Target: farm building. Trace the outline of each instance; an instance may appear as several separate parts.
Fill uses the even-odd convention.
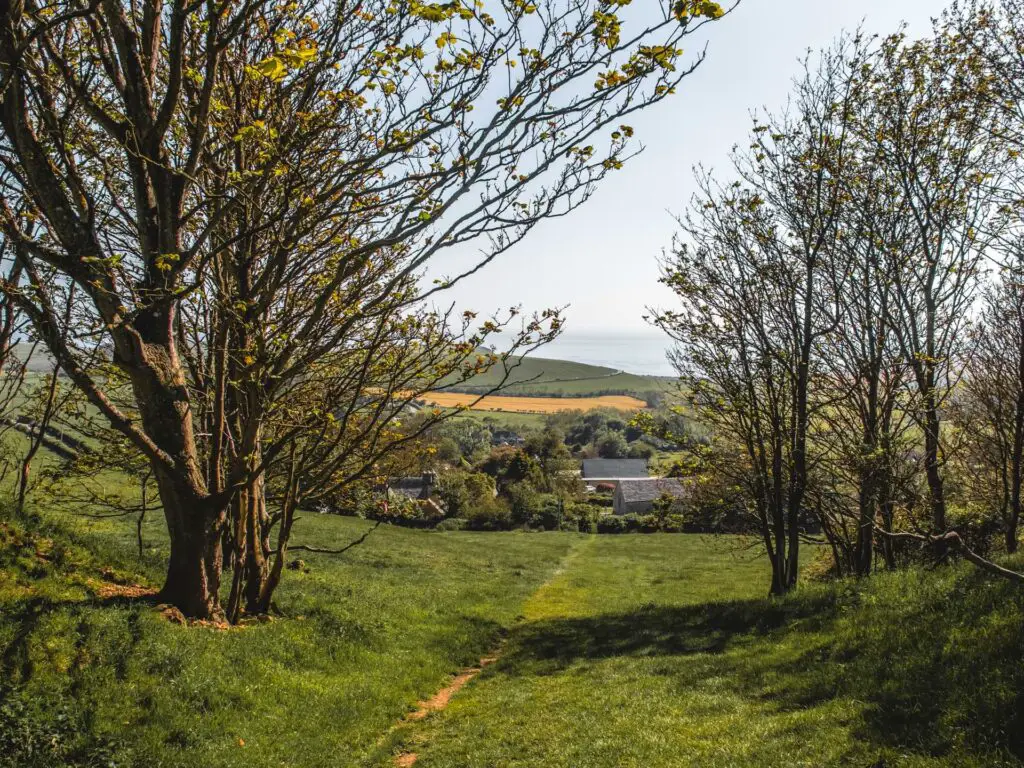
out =
[[[492,446],[521,446],[525,444],[525,438],[513,431],[509,430],[497,430],[492,433],[491,442]]]
[[[624,479],[618,483],[613,500],[613,507],[615,515],[638,514],[645,514],[652,511],[655,501],[665,495],[678,499],[686,498],[685,486],[677,479],[645,478],[643,479]]]
[[[435,473],[427,472],[422,475],[392,478],[388,483],[388,497],[396,497],[403,496],[412,500],[425,500],[430,498],[436,479]]]
[[[438,500],[432,496],[435,488],[437,478],[433,472],[427,472],[419,476],[397,477],[389,480],[387,486],[387,502],[398,501],[404,498],[412,501],[424,509],[430,509],[440,517],[445,516],[444,508]]]
[[[637,479],[650,477],[647,459],[585,459],[582,463],[582,478],[587,485],[608,484],[616,484],[623,479]]]

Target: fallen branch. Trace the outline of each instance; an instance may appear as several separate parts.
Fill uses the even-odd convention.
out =
[[[1024,574],[1001,566],[981,556],[970,548],[956,531],[950,531],[939,536],[902,532],[897,533],[885,531],[877,527],[876,531],[892,539],[916,541],[930,546],[943,545],[950,545],[966,559],[982,570],[992,574],[1019,584],[1024,584]]]
[[[331,549],[319,548],[306,545],[294,545],[289,547],[289,551],[303,551],[320,554],[339,555],[363,543],[369,536],[374,531],[384,522],[378,520],[375,525],[366,531],[362,536],[339,549]]]

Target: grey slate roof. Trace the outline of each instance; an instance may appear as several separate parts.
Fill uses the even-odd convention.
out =
[[[647,459],[584,459],[583,464],[582,478],[614,479],[619,478],[645,478],[649,475]]]
[[[625,503],[638,503],[655,501],[665,493],[678,498],[685,495],[685,488],[679,480],[671,478],[660,479],[656,477],[636,480],[624,480],[618,484],[618,489]]]
[[[388,490],[392,493],[404,496],[410,499],[425,499],[429,498],[430,488],[431,484],[429,480],[421,476],[405,477],[391,479],[388,484]]]

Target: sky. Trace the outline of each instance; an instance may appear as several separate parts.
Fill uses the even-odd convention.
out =
[[[681,83],[676,95],[629,119],[645,150],[622,169],[608,176],[592,199],[568,217],[540,224],[520,243],[489,266],[445,292],[445,301],[484,313],[517,305],[528,313],[550,307],[566,307],[566,334],[655,332],[642,320],[647,307],[671,307],[672,295],[658,283],[658,260],[677,228],[673,215],[683,212],[694,191],[693,166],[698,165],[727,172],[729,150],[748,136],[751,112],[762,108],[774,111],[784,107],[806,51],[828,46],[841,32],[862,26],[867,33],[889,34],[905,22],[910,36],[927,34],[931,18],[941,13],[947,0],[742,0],[733,13],[686,40],[689,52],[699,52],[706,37],[708,57],[701,67]]]

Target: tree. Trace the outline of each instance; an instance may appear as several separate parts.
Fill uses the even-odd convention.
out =
[[[621,433],[612,431],[608,431],[596,437],[596,446],[598,454],[601,458],[617,459],[625,457],[628,452],[628,446],[625,439]]]
[[[874,140],[870,89],[866,87],[878,57],[870,41],[858,40],[850,61],[856,92],[852,110],[853,155],[841,180],[844,198],[826,277],[837,297],[837,326],[825,338],[820,352],[826,372],[820,383],[830,405],[819,413],[823,423],[816,436],[824,447],[824,472],[819,474],[821,485],[816,502],[824,531],[837,556],[836,569],[865,576],[873,569],[876,527],[891,532],[897,499],[903,498],[906,459],[910,449],[906,411],[906,373],[892,325],[893,288],[891,255],[900,251],[908,239],[909,212],[901,204],[901,195],[871,146]],[[881,545],[887,564],[894,568],[892,541],[883,537]]]
[[[683,308],[656,314],[656,323],[678,343],[673,359],[699,417],[746,451],[747,485],[752,495],[755,517],[772,565],[772,594],[783,594],[797,583],[801,529],[806,525],[806,501],[813,464],[809,439],[814,418],[825,404],[813,383],[823,374],[819,348],[839,322],[837,307],[842,300],[829,278],[829,260],[835,258],[841,210],[847,194],[844,184],[853,153],[852,120],[857,95],[854,71],[846,62],[847,42],[828,54],[799,82],[794,111],[754,125],[749,152],[735,155],[736,182],[722,186],[705,177],[689,216],[682,220],[683,238],[666,265],[664,282],[675,291]]]
[[[975,495],[1002,523],[1006,550],[1011,553],[1017,551],[1024,479],[1024,285],[1022,271],[1018,268],[1005,268],[998,283],[986,291],[983,310],[973,334],[971,363],[965,376],[962,392],[955,402],[957,422],[970,433],[965,438],[967,455],[965,472],[975,489]]]
[[[496,360],[461,365],[502,321],[450,330],[447,316],[424,309],[426,300],[506,251],[542,219],[566,214],[587,199],[597,182],[628,159],[632,131],[623,118],[668,96],[693,66],[679,67],[680,41],[723,11],[708,0],[678,0],[653,22],[631,19],[618,2],[530,3],[509,0],[491,14],[474,4],[405,2],[197,2],[150,0],[130,5],[103,0],[42,8],[21,1],[5,5],[0,23],[0,152],[3,162],[0,226],[23,273],[0,284],[77,388],[150,461],[171,539],[163,598],[195,617],[217,617],[225,540],[238,564],[231,602],[244,590],[251,610],[265,609],[276,585],[295,507],[369,473],[386,448],[414,438],[391,429],[413,396],[452,373],[478,371]],[[420,291],[416,277],[434,256],[453,247],[477,247],[482,254],[471,268]],[[519,346],[534,344],[556,329],[536,321],[523,327]],[[277,528],[276,562],[269,564],[270,530]],[[63,306],[73,307],[69,323],[61,323]],[[98,366],[88,361],[99,349],[106,355]],[[268,512],[268,488],[280,508]]]
[[[923,463],[928,487],[931,527],[938,532],[947,528],[942,421],[943,407],[958,383],[965,358],[969,311],[976,297],[983,254],[992,237],[991,227],[996,205],[996,177],[1000,172],[998,145],[993,140],[994,114],[986,95],[989,82],[978,58],[958,38],[937,34],[934,39],[907,43],[901,34],[884,40],[872,78],[872,109],[864,124],[881,167],[889,174],[896,194],[892,204],[906,211],[908,227],[899,249],[892,253],[890,318],[894,334],[916,389],[911,412],[923,434]]]

